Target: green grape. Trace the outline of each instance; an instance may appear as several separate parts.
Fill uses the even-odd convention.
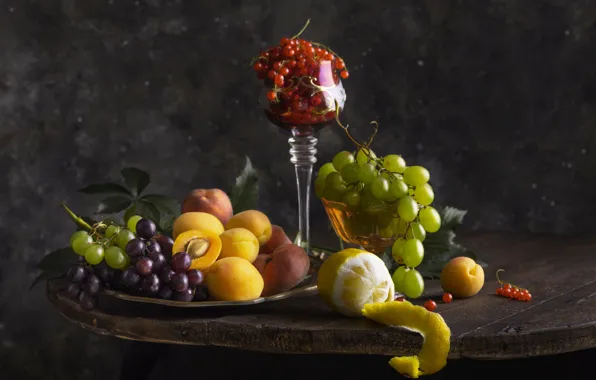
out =
[[[326,187],[323,193],[323,198],[329,201],[340,202],[343,194],[332,188],[333,187],[327,186],[329,187]]]
[[[408,185],[415,186],[420,186],[428,182],[430,178],[430,174],[427,169],[421,166],[411,166],[406,168],[403,175],[404,180]]]
[[[399,155],[392,154],[384,157],[383,164],[385,168],[391,172],[398,173],[403,173],[406,167],[406,163],[404,159]]]
[[[421,226],[428,232],[433,233],[439,230],[441,223],[441,219],[440,215],[436,209],[432,207],[428,206],[420,210],[419,219]]]
[[[363,164],[369,162],[372,158],[373,160],[377,158],[377,157],[373,151],[369,149],[365,148],[362,148],[357,151],[356,156],[356,161],[361,164]]]
[[[84,235],[82,234],[78,236],[78,237],[74,239],[71,245],[72,249],[79,255],[84,256],[87,249],[93,244],[93,240],[91,236],[89,234],[85,233]]]
[[[400,238],[396,240],[392,246],[392,256],[395,261],[399,263],[403,263],[403,251],[406,240],[402,238]]]
[[[105,236],[106,238],[110,238],[115,235],[120,231],[120,227],[119,227],[115,225],[110,225],[106,228],[105,232]]]
[[[340,193],[344,193],[348,190],[347,189],[346,185],[342,178],[340,173],[336,172],[332,172],[327,176],[326,181],[326,189],[327,187],[331,188]]]
[[[355,162],[351,162],[353,163],[348,164],[343,167],[341,171],[341,175],[345,182],[349,184],[351,183],[355,183],[359,181],[360,169],[360,165]]]
[[[314,182],[314,189],[315,193],[318,198],[322,198],[326,187],[326,178],[324,177],[317,176],[317,177]]]
[[[85,260],[91,265],[97,265],[103,261],[104,257],[104,249],[101,245],[95,244],[93,244],[86,250],[84,256],[85,256]]]
[[[370,163],[363,163],[365,164],[360,164],[359,177],[360,182],[361,182],[366,185],[370,184],[373,180],[373,179],[377,177],[378,173],[374,164]]]
[[[394,219],[393,212],[389,212],[385,211],[376,216],[377,222],[377,226],[382,228],[389,227],[390,227],[392,222]]]
[[[424,281],[422,275],[415,269],[411,269],[404,275],[403,284],[403,293],[409,298],[417,298],[421,296],[424,291]]]
[[[127,229],[121,229],[115,239],[116,241],[117,246],[124,250],[126,250],[126,246],[130,240],[134,239],[136,237],[134,233],[131,231]]]
[[[392,222],[391,226],[395,232],[398,236],[405,236],[408,228],[408,222],[405,221],[400,218],[395,218]]]
[[[134,215],[130,217],[127,222],[127,226],[130,231],[136,231],[136,226],[138,221],[144,218],[141,217],[143,216],[136,215]]]
[[[407,195],[408,195],[408,191],[409,189],[407,185],[403,180],[399,179],[395,179],[390,185],[389,192],[390,190],[391,195],[397,199],[401,198]]]
[[[421,241],[417,239],[407,239],[403,247],[403,252],[402,257],[405,265],[411,268],[414,268],[421,264],[424,257],[424,247]]]
[[[381,200],[385,200],[389,198],[389,181],[385,178],[381,177],[377,177],[371,182],[370,187],[371,192],[374,197]]]
[[[336,171],[332,163],[326,163],[322,165],[318,172],[318,174],[317,178],[320,177],[324,178],[323,179],[323,180],[331,173]]]
[[[365,192],[361,198],[361,207],[366,213],[371,214],[378,214],[386,210],[386,206],[384,202],[380,200],[375,197],[369,192]]]
[[[395,271],[392,276],[392,279],[394,283],[395,291],[399,293],[404,293],[404,282],[406,274],[411,270],[403,266],[399,266]]]
[[[73,233],[70,238],[70,243],[71,247],[74,241],[75,240],[80,237],[88,236],[89,234],[85,231],[77,231]]]
[[[342,202],[352,207],[357,207],[360,205],[361,197],[359,193],[355,191],[349,191],[342,196]]]
[[[412,222],[409,229],[408,228],[406,236],[409,240],[414,238],[419,240],[422,242],[425,240],[426,236],[426,232],[419,222]]]
[[[414,220],[418,214],[419,209],[416,201],[412,197],[408,195],[400,199],[398,205],[397,211],[400,218],[407,222],[410,222]]]
[[[426,183],[422,185],[417,187],[416,188],[413,194],[414,199],[420,204],[424,206],[430,205],[434,200],[434,193],[433,189],[430,184]]]
[[[122,269],[126,266],[128,261],[127,256],[123,251],[123,250],[118,247],[113,246],[105,250],[105,258],[106,264],[110,267],[114,269]]]
[[[386,226],[388,227],[380,228],[378,231],[378,235],[383,238],[389,238],[393,237],[394,234],[393,231],[390,226]]]
[[[332,162],[333,165],[336,171],[341,171],[343,167],[354,162],[355,162],[355,160],[353,154],[347,151],[343,151],[338,153],[333,157]]]

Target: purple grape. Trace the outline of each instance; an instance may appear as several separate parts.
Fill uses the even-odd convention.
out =
[[[189,288],[185,290],[180,292],[174,292],[173,297],[174,300],[182,302],[189,302],[193,300],[193,290]]]
[[[144,257],[137,261],[135,267],[137,271],[140,275],[145,276],[150,275],[152,272],[154,267],[154,263],[151,259]]]
[[[91,295],[85,292],[81,292],[78,298],[79,305],[85,310],[87,311],[92,309],[96,307],[96,303],[97,303],[96,299]]]
[[[154,271],[157,272],[161,270],[166,264],[166,259],[165,257],[162,253],[158,252],[152,252],[148,254],[148,257],[153,261],[154,265]]]
[[[160,282],[159,277],[155,274],[151,274],[143,279],[142,282],[142,288],[144,292],[150,295],[155,295],[159,292],[160,288]]]
[[[115,274],[115,270],[111,268],[103,261],[103,262],[94,269],[95,274],[104,282],[107,283],[111,283],[113,278]]]
[[[152,253],[161,253],[161,247],[157,242],[153,240],[149,240],[146,244],[146,249],[147,253],[151,254]]]
[[[200,302],[206,301],[208,298],[208,290],[206,286],[201,285],[196,287],[193,299],[193,301]]]
[[[159,291],[157,295],[158,297],[159,298],[167,300],[171,299],[173,294],[173,290],[169,287],[167,286],[163,286]]]
[[[84,291],[90,295],[94,296],[95,295],[101,290],[101,281],[97,276],[93,275],[92,275],[87,278],[83,287]]]
[[[170,267],[166,266],[160,271],[160,278],[162,282],[168,284],[170,283],[172,278],[175,274],[175,273]]]
[[[73,283],[81,283],[84,279],[86,275],[86,272],[85,267],[79,265],[75,265],[77,266],[70,267],[67,272],[66,276],[67,280]]]
[[[67,288],[66,292],[68,297],[72,299],[77,299],[81,290],[79,284],[74,283],[70,283]]]
[[[171,282],[171,284],[172,288],[178,292],[182,292],[188,289],[189,287],[189,281],[187,275],[184,273],[177,273],[172,277]]]
[[[138,221],[136,227],[136,233],[140,238],[147,239],[147,240],[152,238],[156,233],[156,226],[154,222],[152,220],[143,218]]]
[[[202,283],[204,278],[203,274],[200,270],[194,269],[190,269],[186,274],[188,278],[189,284],[191,286],[196,286]]]
[[[183,273],[187,272],[190,268],[191,264],[191,260],[190,255],[184,252],[179,252],[181,253],[176,253],[172,258],[171,262],[171,266],[174,271],[178,273]]]
[[[169,256],[173,255],[172,254],[172,250],[174,242],[172,238],[165,235],[157,235],[154,239],[160,246],[161,247],[161,251],[164,255]]]
[[[143,255],[145,247],[145,243],[140,239],[136,238],[131,240],[130,240],[126,246],[126,252],[131,258],[135,258],[140,257]]]
[[[123,271],[122,276],[122,283],[126,286],[131,288],[138,284],[141,279],[140,275],[137,273],[134,267],[131,266],[129,267]]]

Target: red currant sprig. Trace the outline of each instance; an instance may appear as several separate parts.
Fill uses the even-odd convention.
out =
[[[532,295],[527,289],[521,288],[512,284],[507,282],[503,282],[499,277],[499,272],[505,271],[503,269],[499,269],[496,273],[497,280],[501,286],[496,289],[496,295],[515,300],[528,302],[532,299]]]

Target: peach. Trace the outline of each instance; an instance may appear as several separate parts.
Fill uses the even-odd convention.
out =
[[[291,244],[292,242],[288,237],[285,232],[283,228],[277,225],[272,225],[271,228],[272,233],[270,238],[261,248],[259,254],[270,254],[279,246],[283,244]]]
[[[234,228],[223,232],[220,236],[222,247],[220,258],[231,257],[238,257],[243,258],[252,263],[256,259],[259,252],[259,242],[255,235],[249,230],[242,228]]]
[[[284,244],[277,247],[270,256],[270,260],[264,259],[265,263],[263,271],[264,287],[262,296],[271,296],[291,289],[300,283],[308,273],[310,266],[310,260],[304,249],[294,244]]]
[[[483,268],[479,265],[471,258],[462,256],[454,258],[446,264],[441,273],[440,278],[440,282],[443,289],[446,293],[450,293],[455,297],[461,298],[474,296],[480,291],[484,284],[484,273]]]
[[[259,254],[253,263],[253,264],[262,276],[264,276],[265,270],[265,268],[267,264],[271,259],[271,255],[267,254]]]
[[[194,189],[185,198],[183,202],[181,211],[182,213],[195,212],[204,212],[215,216],[225,225],[233,215],[233,210],[231,201],[227,194],[223,191],[219,189]]]
[[[248,210],[235,214],[225,225],[225,229],[227,230],[235,228],[244,228],[252,232],[257,238],[261,247],[270,239],[272,232],[272,227],[269,219],[263,212],[256,210]]]
[[[219,235],[225,231],[224,226],[218,218],[210,214],[202,212],[189,212],[182,214],[174,221],[173,228],[173,239],[175,240],[181,233],[192,230],[195,230],[203,232],[209,232],[213,234]]]
[[[263,290],[264,284],[263,278],[256,268],[248,261],[242,258],[236,257],[226,257],[215,262],[210,268],[206,278],[207,287],[211,298],[217,301],[245,301],[259,298]]]

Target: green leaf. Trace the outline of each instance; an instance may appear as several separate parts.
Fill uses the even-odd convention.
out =
[[[140,195],[150,182],[150,177],[148,173],[144,171],[137,168],[132,167],[128,167],[121,170],[121,174],[125,181],[127,185],[133,192],[133,194]]]
[[[133,216],[136,215],[136,202],[132,202],[134,203],[128,208],[124,214],[123,219],[124,224],[126,225],[128,220]]]
[[[108,214],[117,213],[122,211],[128,208],[132,203],[132,199],[119,196],[110,196],[112,197],[107,197],[101,201],[95,214]]]
[[[467,214],[467,210],[461,210],[450,206],[446,206],[441,210],[439,211],[441,215],[442,224],[443,228],[452,229],[459,225],[463,224],[463,220],[466,214]]]
[[[250,158],[246,156],[246,164],[241,174],[236,179],[234,187],[232,189],[230,197],[234,212],[236,213],[247,210],[256,208],[258,197],[258,178],[257,173],[253,167]]]
[[[58,249],[49,253],[42,258],[37,265],[37,268],[45,272],[64,273],[69,266],[77,261],[78,255],[73,251],[71,247],[63,247],[65,248]]]
[[[138,201],[136,204],[136,211],[137,215],[139,215],[143,217],[148,218],[154,221],[156,225],[160,225],[160,213],[159,209],[152,204],[148,202],[142,201]]]
[[[55,278],[60,277],[60,275],[56,273],[50,272],[41,272],[34,280],[31,285],[30,284],[29,291],[30,291],[40,282]]]
[[[384,251],[381,257],[387,268],[390,272],[392,275],[394,267],[396,264],[395,260],[394,260],[390,249]]]
[[[164,214],[179,215],[180,213],[180,206],[179,202],[175,199],[164,195],[156,194],[148,194],[141,197],[140,200],[145,201],[151,203],[156,207],[157,207],[162,215]]]
[[[123,195],[132,196],[131,192],[121,185],[116,183],[99,183],[95,184],[91,184],[77,191],[87,194],[119,194]]]
[[[159,225],[160,230],[161,228],[161,233],[167,236],[173,236],[173,224],[176,218],[175,217],[165,218],[165,219],[162,217],[161,225]]]

